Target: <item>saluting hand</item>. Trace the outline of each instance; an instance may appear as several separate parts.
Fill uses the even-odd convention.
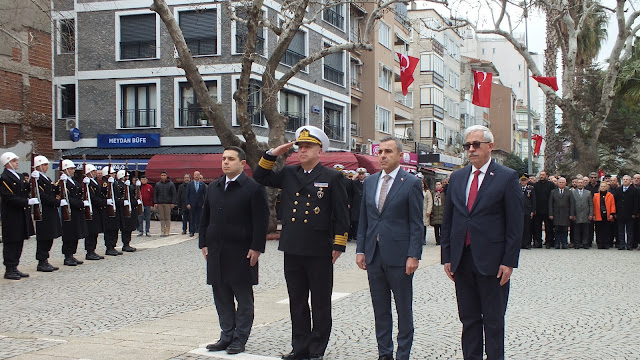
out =
[[[255,266],[261,253],[260,251],[252,250],[254,249],[249,249],[247,256],[248,259],[250,259],[250,265],[251,267]]]
[[[294,144],[294,142],[290,142],[281,145],[273,149],[272,152],[274,156],[279,156],[285,154]]]

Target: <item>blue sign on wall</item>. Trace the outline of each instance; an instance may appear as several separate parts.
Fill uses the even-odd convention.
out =
[[[140,134],[97,134],[97,148],[129,148],[160,147],[160,134],[154,133],[144,133]]]
[[[76,142],[77,142],[80,140],[81,136],[81,132],[77,128],[73,128],[69,130],[69,134],[71,141]]]

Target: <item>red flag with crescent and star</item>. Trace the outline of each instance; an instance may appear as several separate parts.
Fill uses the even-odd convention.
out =
[[[557,78],[555,77],[532,76],[533,79],[540,83],[550,87],[551,88],[555,91],[558,91],[559,89],[557,82]]]
[[[473,70],[474,80],[474,85],[473,98],[472,103],[477,106],[489,108],[490,106],[491,95],[492,73],[482,72]]]
[[[537,134],[533,134],[531,138],[535,141],[535,145],[533,153],[533,156],[538,156],[540,153],[543,137],[541,135]]]
[[[419,58],[408,56],[404,54],[397,52],[400,64],[401,74],[402,94],[406,96],[408,92],[408,87],[412,84],[414,80],[413,75],[415,69],[419,61]]]

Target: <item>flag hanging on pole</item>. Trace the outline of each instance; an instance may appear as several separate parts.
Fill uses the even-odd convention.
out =
[[[557,78],[555,77],[532,76],[533,79],[551,88],[555,91],[558,91],[559,89],[557,82]]]
[[[541,135],[537,134],[533,134],[531,137],[531,139],[535,141],[535,145],[533,153],[533,156],[538,156],[540,152],[543,138]]]
[[[490,106],[491,95],[492,73],[482,72],[473,70],[474,80],[474,85],[473,98],[472,103],[477,106],[489,108]]]
[[[408,87],[414,82],[413,73],[419,61],[419,58],[414,57],[403,54],[396,52],[400,63],[401,75],[402,93],[406,96],[408,92]]]

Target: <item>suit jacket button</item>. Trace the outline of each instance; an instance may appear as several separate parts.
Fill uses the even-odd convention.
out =
[[[309,221],[306,219],[304,219],[304,223],[307,223]]]
[[[297,219],[293,218],[291,220],[292,222],[296,222],[294,221]]]

